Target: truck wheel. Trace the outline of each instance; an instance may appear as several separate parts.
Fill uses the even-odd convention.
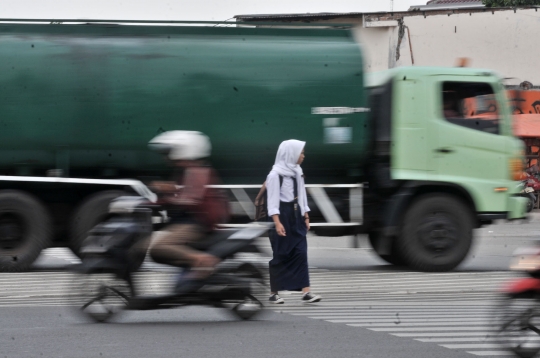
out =
[[[43,249],[49,246],[52,235],[52,223],[46,208],[39,200],[28,194],[20,191],[12,190],[5,190],[0,192],[0,271],[11,272],[27,270],[37,258]]]
[[[473,224],[471,211],[463,202],[451,196],[442,194],[433,194],[424,196],[415,201],[405,214],[401,234],[396,243],[402,258],[409,267],[422,271],[448,271],[456,267],[466,256],[471,246]]]
[[[396,246],[394,241],[392,244],[391,254],[382,254],[378,253],[375,249],[377,245],[377,241],[378,239],[377,237],[379,234],[375,232],[370,232],[368,235],[369,241],[371,245],[374,250],[373,251],[382,259],[388,263],[393,264],[391,265],[401,266],[403,265],[403,261],[397,251]]]
[[[86,238],[89,230],[108,217],[109,204],[112,200],[128,194],[122,191],[109,190],[96,193],[92,195],[81,203],[76,210],[72,218],[70,232],[70,248],[78,255],[83,242]]]

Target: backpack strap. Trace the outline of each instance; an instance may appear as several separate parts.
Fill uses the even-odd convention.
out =
[[[293,179],[294,191],[294,200],[293,200],[296,204],[298,201],[298,190],[297,179],[295,178],[291,178]]]

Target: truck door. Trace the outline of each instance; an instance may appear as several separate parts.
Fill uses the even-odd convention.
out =
[[[499,187],[502,180],[508,179],[508,159],[506,155],[508,138],[500,134],[503,121],[500,103],[504,100],[501,94],[497,95],[494,89],[497,83],[487,81],[485,77],[466,77],[440,76],[433,84],[434,92],[434,137],[432,143],[432,153],[438,180],[457,184],[467,189],[475,202],[477,211],[492,212],[504,210],[506,203],[506,196],[496,192],[495,188]]]

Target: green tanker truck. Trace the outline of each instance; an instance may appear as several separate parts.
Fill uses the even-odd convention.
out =
[[[279,142],[292,138],[308,141],[304,166],[315,232],[322,235],[336,236],[367,233],[377,253],[388,262],[403,263],[420,270],[439,271],[452,269],[464,259],[472,242],[472,229],[499,219],[524,218],[525,200],[516,196],[514,177],[521,169],[522,144],[512,136],[510,115],[499,79],[489,71],[459,68],[400,68],[368,76],[363,73],[361,46],[355,41],[349,28],[309,27],[269,28],[190,26],[183,24],[114,23],[55,21],[48,23],[3,19],[0,28],[0,270],[8,271],[28,269],[44,247],[69,246],[76,252],[87,231],[106,215],[108,203],[115,197],[132,193],[152,197],[143,183],[168,176],[169,170],[161,157],[147,149],[148,140],[167,130],[198,130],[210,136],[213,146],[212,162],[224,180],[224,187],[229,189],[235,215],[231,225],[247,224],[253,216],[253,198],[272,165]]]

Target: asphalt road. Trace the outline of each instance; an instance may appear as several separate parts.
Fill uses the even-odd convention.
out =
[[[530,214],[529,220],[512,222],[498,221],[494,224],[475,230],[475,239],[472,250],[466,259],[455,271],[474,271],[507,270],[514,250],[519,247],[532,245],[536,240],[540,245],[540,211]],[[373,252],[366,236],[358,236],[359,249],[351,249],[354,237],[334,238],[311,237],[309,243],[310,253],[309,251],[310,262],[313,266],[330,269],[379,270],[399,270],[403,268],[396,268],[388,264],[376,256]]]
[[[311,306],[301,305],[298,293],[284,293],[285,305],[269,307],[253,321],[238,321],[228,310],[203,307],[191,307],[171,310],[127,312],[112,323],[104,324],[89,323],[71,307],[68,295],[73,277],[62,269],[66,264],[77,260],[71,253],[59,248],[46,250],[35,266],[34,273],[0,274],[0,316],[4,323],[0,331],[0,357],[256,357],[441,357],[508,356],[494,341],[489,321],[497,287],[517,275],[506,270],[514,248],[530,244],[540,236],[540,215],[534,214],[528,223],[514,223],[495,225],[477,230],[475,246],[470,256],[454,273],[418,273],[388,265],[374,255],[363,236],[358,250],[350,248],[352,238],[326,238],[310,237],[310,261],[313,291],[324,296],[323,302]],[[166,290],[175,273],[163,266],[147,263],[142,281],[148,290]],[[266,241],[261,243],[268,252]]]

